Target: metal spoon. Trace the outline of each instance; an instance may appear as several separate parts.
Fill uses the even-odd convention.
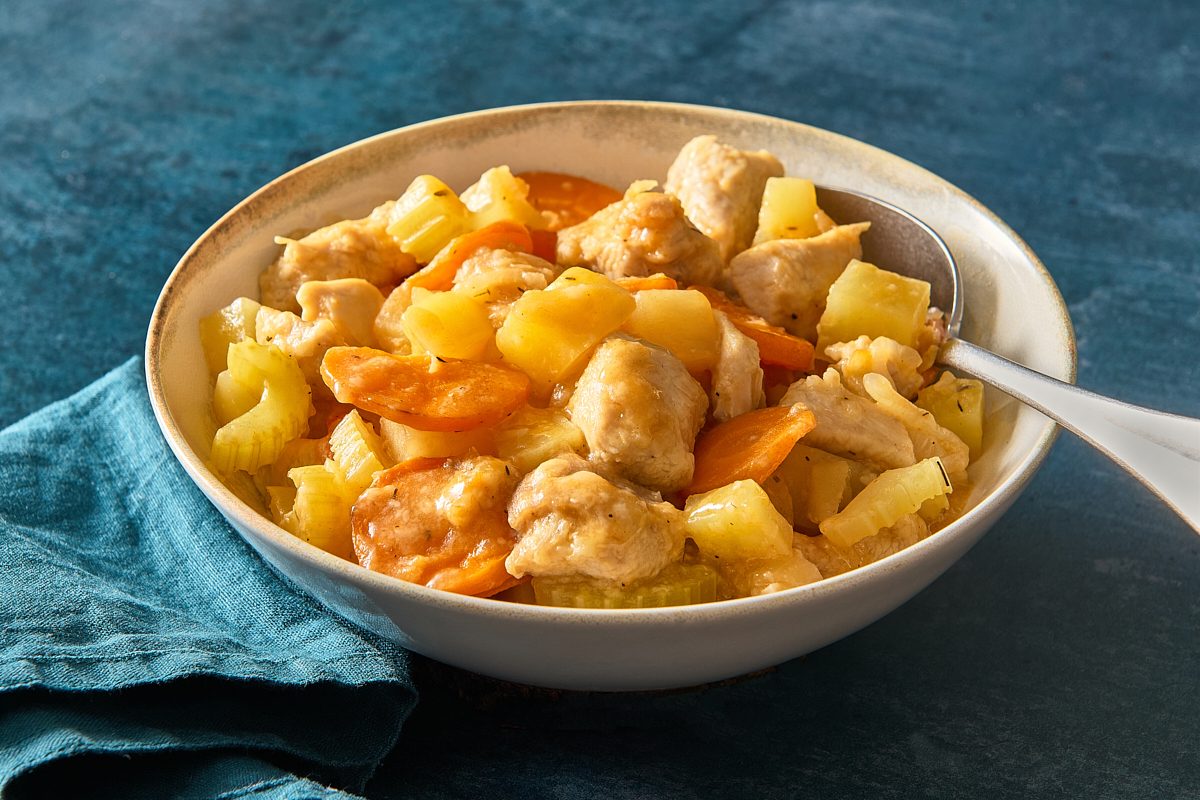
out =
[[[1200,533],[1200,420],[1156,411],[1108,398],[1044,375],[957,338],[963,312],[963,293],[959,271],[948,246],[933,229],[912,215],[879,199],[848,190],[818,187],[817,196],[820,207],[839,221],[871,221],[871,228],[863,240],[863,260],[930,282],[932,303],[947,312],[947,338],[938,358],[940,364],[975,376],[1046,415],[1100,450],[1156,494],[1195,530]]]

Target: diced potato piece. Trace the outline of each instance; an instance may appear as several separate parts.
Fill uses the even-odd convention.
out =
[[[288,474],[297,489],[293,507],[279,519],[280,526],[307,542],[340,557],[353,560],[354,556],[350,532],[350,508],[353,501],[332,465],[313,465],[293,468]]]
[[[217,374],[213,395],[213,413],[218,425],[224,425],[252,409],[261,399],[262,387],[258,384],[247,385],[239,382],[231,371],[225,370]]]
[[[783,517],[788,524],[794,527],[795,515],[795,503],[788,485],[777,472],[771,476],[761,485],[768,496],[777,512]]]
[[[766,181],[759,213],[757,230],[753,241],[754,245],[775,239],[807,238],[821,233],[817,223],[818,208],[814,183],[807,179],[792,177],[773,177]]]
[[[417,353],[427,353],[444,358],[480,360],[489,350],[495,336],[486,308],[476,300],[468,295],[456,292],[433,292],[418,288],[412,291],[412,303],[402,314],[403,331]]]
[[[829,290],[826,307],[817,326],[818,338],[816,351],[823,354],[830,345],[840,342],[851,342],[861,335],[872,337],[886,336],[904,345],[915,348],[924,326],[930,300],[930,287],[927,282],[902,276],[856,259],[851,261]]]
[[[897,523],[901,518],[918,511],[927,500],[952,492],[952,487],[940,460],[934,456],[911,466],[885,471],[869,484],[839,513],[823,521],[820,525],[821,532],[836,545],[847,550],[859,541]]]
[[[788,487],[793,503],[794,523],[809,530],[809,523],[815,525],[838,512],[850,492],[853,463],[848,460],[802,444],[796,444],[776,473]]]
[[[632,335],[663,347],[673,353],[691,373],[698,373],[711,368],[716,361],[720,338],[709,300],[700,292],[692,290],[665,290],[647,289],[635,293],[636,307],[622,328]]]
[[[511,463],[524,473],[531,471],[546,460],[568,452],[583,452],[586,448],[585,438],[580,428],[561,410],[550,408],[544,409],[528,406],[513,415],[495,429],[495,446],[498,457]]]
[[[984,391],[982,382],[972,379],[958,378],[946,370],[937,382],[920,390],[916,402],[917,406],[932,413],[938,424],[952,432],[968,445],[971,459],[979,458],[982,448],[984,406]]]
[[[394,220],[387,228],[387,233],[398,242],[402,251],[413,256],[418,263],[427,263],[451,240],[464,232],[468,218],[468,211],[465,205],[445,183],[430,175],[421,175],[414,180],[399,199],[390,217]]]
[[[215,375],[227,368],[227,353],[229,345],[247,339],[255,339],[255,320],[260,304],[248,298],[241,297],[234,300],[230,305],[211,314],[200,321],[200,338],[206,361],[210,374]]]
[[[392,462],[400,462],[418,458],[441,458],[465,455],[472,451],[482,454],[492,454],[496,451],[492,432],[488,427],[458,432],[423,431],[381,417],[380,422],[380,435]]]
[[[531,229],[540,230],[548,227],[548,221],[528,200],[529,188],[526,183],[512,174],[508,166],[498,166],[485,171],[478,182],[463,192],[462,198],[472,213],[469,221],[470,229],[477,230],[496,222],[507,220],[518,222]]]
[[[702,555],[717,559],[728,560],[780,557],[791,552],[792,527],[776,510],[766,492],[753,480],[741,480],[687,499],[685,506],[687,536],[695,542]]]
[[[556,384],[582,369],[592,349],[627,320],[637,306],[632,294],[603,276],[582,268],[570,268],[563,273],[545,290],[529,290],[513,304],[505,321],[496,334],[496,344],[505,360],[530,376],[534,392],[543,397],[548,396]]]
[[[658,575],[626,585],[600,582],[589,578],[534,577],[531,582],[535,602],[541,605],[580,608],[649,608],[686,605],[715,601],[717,591],[717,572],[707,565],[675,563],[667,566]]]
[[[213,465],[219,472],[228,473],[238,469],[251,473],[275,460],[287,442],[300,436],[307,430],[307,420],[312,412],[309,387],[299,366],[275,347],[247,340],[229,346],[229,369],[233,379],[245,386],[261,386],[260,400],[253,408],[218,429],[214,438],[211,457]]]
[[[352,410],[341,419],[329,436],[329,446],[332,462],[336,464],[339,473],[351,495],[355,497],[369,486],[375,473],[392,464],[382,440],[369,424],[362,419],[357,410]]]

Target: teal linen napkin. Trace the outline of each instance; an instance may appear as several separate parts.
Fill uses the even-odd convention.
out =
[[[132,359],[88,388],[0,432],[0,791],[5,797],[60,795],[53,787],[78,786],[77,796],[148,797],[349,797],[325,785],[358,790],[393,746],[416,698],[406,652],[333,615],[267,566],[237,535],[188,479],[161,437],[148,402],[140,359]]]

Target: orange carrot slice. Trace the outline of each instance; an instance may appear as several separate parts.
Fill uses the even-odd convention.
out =
[[[471,361],[445,360],[427,355],[400,356],[366,347],[335,347],[328,350],[321,364],[321,375],[338,400],[420,430],[435,431],[463,431],[497,424],[526,403],[529,392],[529,379],[524,373],[497,365]]]
[[[815,418],[810,410],[799,405],[784,407],[770,407],[751,411],[733,418],[700,434],[694,447],[695,467],[692,481],[685,491],[685,495],[701,493],[741,480],[749,479],[762,483],[779,467],[797,442],[815,426]]]
[[[519,583],[503,566],[517,536],[508,524],[506,507],[517,477],[506,472],[495,495],[448,515],[441,501],[471,476],[508,468],[493,458],[490,464],[477,459],[439,459],[419,458],[401,463],[377,475],[370,488],[361,495],[351,511],[351,527],[356,555],[369,569],[429,587],[462,594],[489,596]]]
[[[614,282],[631,292],[646,290],[671,290],[678,289],[678,283],[672,278],[662,273],[658,273],[648,276],[633,276],[619,278]]]
[[[806,340],[792,335],[782,328],[770,324],[746,307],[732,300],[722,292],[711,287],[696,285],[689,288],[699,291],[707,297],[714,309],[721,311],[743,333],[755,341],[759,347],[761,363],[807,372],[812,372],[815,346]]]
[[[434,291],[443,291],[452,288],[454,276],[464,261],[483,248],[532,252],[533,246],[529,230],[523,225],[514,221],[503,220],[455,238],[440,251],[428,265],[407,278],[398,289],[405,290],[410,294],[413,288],[422,288]]]
[[[574,225],[588,218],[601,209],[621,199],[622,193],[608,186],[581,177],[559,173],[534,171],[521,173],[516,176],[529,186],[528,200],[537,210],[550,213],[552,220],[550,230],[555,231]]]

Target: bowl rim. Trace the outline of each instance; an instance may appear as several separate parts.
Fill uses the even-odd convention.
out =
[[[1074,384],[1077,370],[1077,346],[1067,307],[1051,274],[1026,242],[1007,224],[974,197],[924,167],[891,152],[846,135],[772,115],[699,104],[633,100],[578,100],[501,106],[430,119],[383,132],[343,145],[293,168],[266,183],[224,213],[189,246],[168,277],[158,297],[149,324],[145,349],[145,373],[151,406],[164,438],[187,473],[223,516],[231,516],[258,536],[309,566],[363,590],[399,596],[419,604],[464,611],[487,618],[588,625],[655,626],[668,622],[695,624],[731,616],[755,615],[873,583],[888,573],[904,569],[940,547],[946,547],[995,510],[1002,511],[1028,483],[1047,456],[1061,428],[1047,417],[1033,448],[1011,468],[997,487],[961,516],[934,534],[899,552],[846,573],[771,594],[685,606],[635,609],[577,609],[534,605],[449,593],[376,572],[331,554],[292,535],[250,507],[215,477],[191,448],[169,410],[158,357],[171,308],[188,278],[188,267],[215,237],[231,228],[281,186],[321,165],[379,141],[469,119],[518,115],[544,110],[631,108],[706,114],[796,127],[807,134],[871,151],[919,172],[978,213],[1015,244],[1046,287],[1066,338],[1067,374],[1064,379]]]

